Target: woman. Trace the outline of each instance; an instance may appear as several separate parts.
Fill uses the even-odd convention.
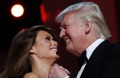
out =
[[[13,39],[9,50],[9,54],[7,60],[7,61],[4,72],[1,74],[1,78],[48,78],[48,76],[50,68],[55,61],[60,57],[56,54],[57,50],[58,43],[56,42],[56,38],[53,30],[49,28],[42,25],[37,25],[39,26],[35,26],[29,29],[24,29],[19,32]]]

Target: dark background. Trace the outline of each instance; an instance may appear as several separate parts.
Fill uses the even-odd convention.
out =
[[[0,37],[1,35],[0,40],[0,52],[7,52],[8,49],[10,44],[11,40],[16,33],[22,28],[24,27],[28,27],[39,24],[43,24],[42,23],[40,19],[41,18],[40,15],[40,7],[39,9],[41,1],[39,0],[0,0],[0,12],[1,10],[0,15]],[[18,4],[16,3],[22,4],[24,6],[25,12],[23,16],[18,18],[12,16],[11,11],[10,13],[11,8],[14,4]]]
[[[111,32],[112,36],[110,39],[110,42],[115,43],[120,41],[120,5],[120,0],[0,0],[0,71],[2,71],[4,67],[4,64],[7,53],[12,39],[17,32],[22,28],[27,27],[29,27],[40,24],[44,24],[56,30],[57,34],[59,34],[60,30],[58,26],[58,24],[56,24],[54,20],[56,16],[58,13],[69,5],[79,2],[84,1],[92,1],[98,4],[100,7],[102,11],[109,28]],[[77,58],[73,55],[69,53],[65,50],[65,45],[62,39],[60,39],[59,48],[58,54],[62,57],[58,60],[58,63],[66,68],[73,74],[74,74],[78,67],[76,62]],[[18,3],[21,4],[24,6],[25,10],[25,12],[23,16],[19,18],[16,18],[11,15],[10,10],[13,5]],[[43,5],[44,5],[44,10],[41,10],[40,6]]]

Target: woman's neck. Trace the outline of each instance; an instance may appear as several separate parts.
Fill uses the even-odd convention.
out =
[[[37,60],[39,61],[36,60],[35,62],[35,59],[33,63],[32,61],[32,72],[37,74],[40,78],[48,78],[48,75],[50,70],[51,64],[46,63],[45,60]]]

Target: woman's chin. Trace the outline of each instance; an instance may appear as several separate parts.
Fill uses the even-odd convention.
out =
[[[61,56],[56,56],[53,58],[51,58],[51,62],[52,64],[56,62],[60,57]],[[50,60],[50,59],[49,58],[49,60]]]
[[[54,60],[55,63],[56,61],[61,57],[57,55]]]

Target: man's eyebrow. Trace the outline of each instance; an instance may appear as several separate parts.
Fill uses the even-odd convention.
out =
[[[67,26],[70,26],[68,25],[64,23],[64,24],[61,25],[62,28],[63,26],[63,28]]]

